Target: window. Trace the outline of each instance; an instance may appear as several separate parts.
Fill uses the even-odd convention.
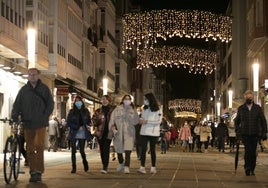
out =
[[[232,71],[232,62],[231,57],[232,59],[232,54],[230,54],[228,58],[228,77],[231,75]]]
[[[13,24],[14,23],[14,19],[13,14],[14,13],[13,9],[10,9],[10,20]]]
[[[10,11],[9,13],[9,8],[10,7],[6,6],[6,19],[10,20],[9,19],[9,15]]]
[[[100,48],[99,53],[100,51],[100,68],[104,70],[105,68],[105,49],[104,48]]]
[[[132,69],[132,80],[135,81],[136,81],[136,69]]]
[[[120,74],[120,64],[118,63],[116,63],[115,68],[115,74]]]
[[[5,3],[3,1],[1,4],[1,16],[4,17],[5,17]]]
[[[19,13],[15,12],[15,25],[19,26],[18,25],[18,14]]]
[[[263,25],[263,0],[257,0],[256,3],[256,26],[258,27],[262,27]]]

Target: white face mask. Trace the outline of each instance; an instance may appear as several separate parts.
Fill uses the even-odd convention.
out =
[[[149,102],[146,98],[144,101],[144,105],[147,105],[148,107],[149,103]]]
[[[129,106],[131,104],[131,100],[125,99],[123,102],[125,106]]]

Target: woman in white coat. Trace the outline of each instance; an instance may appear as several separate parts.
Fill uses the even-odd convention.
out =
[[[204,143],[205,153],[209,152],[208,151],[209,140],[211,139],[211,127],[207,125],[209,124],[206,122],[204,122],[200,129],[200,140],[201,144],[200,148],[202,147],[202,143]]]
[[[146,172],[145,168],[146,154],[148,142],[149,142],[150,146],[151,162],[151,168],[150,172],[152,173],[156,173],[156,157],[155,146],[157,142],[160,135],[160,124],[162,120],[163,115],[161,110],[158,105],[155,96],[151,93],[147,93],[149,94],[145,94],[144,103],[144,108],[143,106],[140,122],[141,125],[140,136],[141,134],[140,141],[142,149],[141,154],[141,165],[138,171],[140,173],[145,174]]]
[[[121,103],[114,109],[110,117],[109,125],[109,129],[113,130],[114,134],[114,141],[113,139],[114,148],[118,158],[119,164],[116,170],[117,172],[121,172],[124,168],[124,173],[130,173],[129,169],[130,163],[130,158],[131,152],[134,146],[135,140],[135,126],[139,121],[139,117],[137,112],[131,100],[131,96],[129,95],[125,95],[122,99]],[[125,161],[123,158],[123,153],[125,153]]]

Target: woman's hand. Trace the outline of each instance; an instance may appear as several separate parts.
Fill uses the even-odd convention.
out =
[[[139,120],[139,124],[143,124],[141,125],[146,124],[147,124],[148,121],[143,119],[144,118],[140,118]]]

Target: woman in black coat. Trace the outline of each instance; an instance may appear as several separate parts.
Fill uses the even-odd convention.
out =
[[[79,95],[75,99],[73,106],[73,109],[71,109],[67,117],[67,124],[70,128],[68,138],[70,141],[71,147],[71,151],[72,169],[71,173],[76,173],[76,148],[77,150],[76,144],[78,141],[78,145],[81,156],[83,160],[84,170],[86,173],[88,170],[88,163],[86,158],[85,149],[85,143],[91,139],[91,136],[88,130],[87,126],[89,126],[91,121],[90,114],[89,110],[86,108],[82,99]]]

